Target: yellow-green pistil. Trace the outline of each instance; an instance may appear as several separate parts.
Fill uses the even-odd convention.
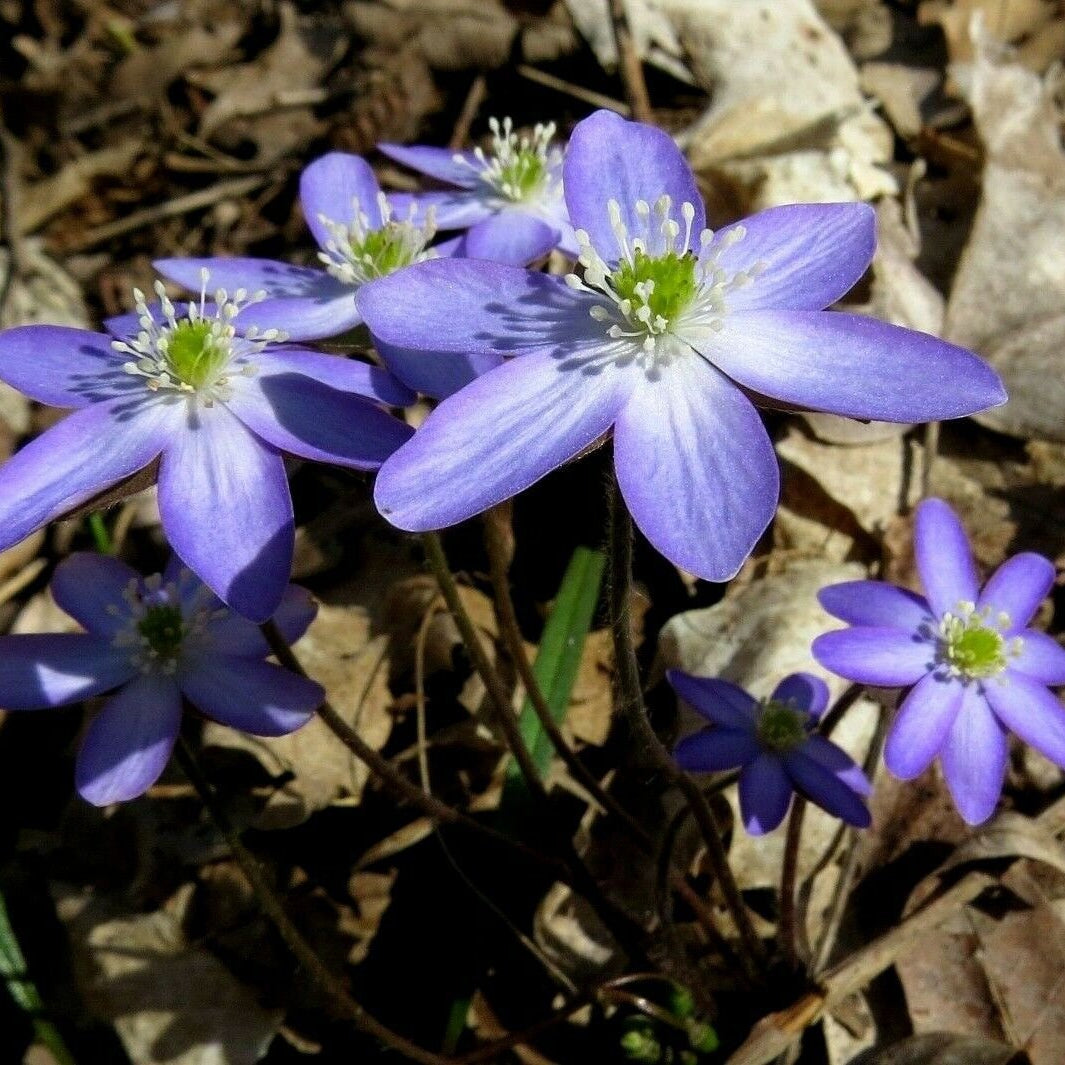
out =
[[[146,642],[151,651],[160,658],[167,659],[175,658],[180,649],[184,633],[183,617],[179,607],[162,604],[149,607],[146,613],[136,624],[137,630]]]
[[[168,360],[174,376],[192,388],[197,390],[216,378],[230,356],[229,342],[217,336],[213,329],[213,320],[180,320],[169,338],[167,349]]]
[[[764,748],[777,753],[787,753],[799,747],[808,737],[807,726],[809,715],[792,704],[769,699],[761,706],[756,727],[756,736],[760,745]]]
[[[976,611],[972,604],[960,604],[957,612],[945,614],[940,624],[942,658],[953,673],[967,680],[981,680],[996,676],[1006,668],[1010,656],[1019,650],[1020,640],[1007,641],[1001,630],[1009,626],[1009,618],[1002,614],[992,622],[990,610]]]
[[[674,251],[654,257],[648,255],[641,249],[636,249],[631,261],[623,260],[612,274],[611,283],[619,298],[631,304],[633,317],[653,324],[673,322],[691,303],[697,293],[696,258],[691,252],[680,254]]]

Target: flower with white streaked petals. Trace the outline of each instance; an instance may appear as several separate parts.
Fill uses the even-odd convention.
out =
[[[671,138],[661,130],[599,111],[575,127],[564,161],[565,199],[581,240],[581,273],[563,278],[459,258],[419,264],[361,289],[358,303],[375,339],[433,360],[456,357],[507,360],[443,401],[379,472],[374,496],[383,515],[399,528],[418,532],[453,525],[512,497],[612,433],[617,482],[636,523],[660,553],[693,575],[716,581],[732,578],[768,525],[777,506],[779,478],[776,454],[752,400],[867,419],[910,422],[962,417],[1005,401],[998,376],[974,354],[928,335],[852,314],[823,312],[862,278],[875,248],[875,214],[867,204],[807,204],[772,208],[713,234],[692,171]]]
[[[955,513],[940,499],[927,499],[917,508],[914,537],[917,566],[926,595],[922,596],[881,581],[858,581],[829,586],[818,595],[827,612],[852,626],[817,637],[812,653],[824,667],[853,681],[878,686],[911,688],[902,702],[885,744],[885,764],[901,780],[916,777],[939,757],[947,785],[964,820],[977,825],[991,816],[1000,797],[1008,760],[1007,732],[1011,732],[1065,768],[1065,709],[1047,687],[1065,685],[1065,650],[1052,638],[1027,626],[1054,583],[1055,567],[1041,555],[1024,552],[1005,561],[981,589],[965,532]]]
[[[179,731],[183,698],[206,716],[238,730],[261,736],[281,736],[301,727],[325,699],[321,686],[265,660],[270,651],[257,626],[232,612],[175,559],[164,574],[143,578],[119,560],[102,555],[74,554],[57,567],[51,587],[55,601],[84,627],[85,633],[0,636],[0,707],[9,710],[32,710],[62,706],[110,692],[108,700],[88,726],[77,760],[76,781],[80,795],[99,806],[142,795],[158,778],[167,764]],[[316,606],[305,590],[288,585],[273,620],[288,641],[298,640],[315,616]]]
[[[749,834],[760,835],[773,830],[784,820],[794,791],[849,824],[864,828],[871,823],[865,800],[872,788],[865,774],[839,746],[814,731],[828,703],[829,691],[823,680],[807,673],[795,673],[782,680],[768,699],[759,701],[735,684],[719,679],[697,677],[678,670],[669,670],[666,677],[681,698],[712,725],[680,740],[673,754],[678,765],[689,772],[713,772],[740,768],[739,795],[742,819]]]

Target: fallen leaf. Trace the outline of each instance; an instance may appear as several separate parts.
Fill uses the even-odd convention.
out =
[[[1002,1044],[960,1035],[936,1033],[914,1036],[898,1043],[863,1054],[853,1060],[850,1065],[1008,1065],[1014,1057],[1013,1049]]]

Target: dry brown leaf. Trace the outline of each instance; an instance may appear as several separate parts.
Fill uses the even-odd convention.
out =
[[[963,1035],[932,1033],[912,1037],[895,1044],[861,1055],[853,1061],[850,1065],[1008,1065],[1014,1057],[1013,1049],[1005,1045]]]
[[[264,1010],[250,993],[209,950],[188,943],[182,931],[182,919],[194,889],[192,885],[183,886],[163,909],[150,913],[133,913],[125,900],[57,885],[54,890],[58,913],[70,937],[76,978],[86,1005],[100,1018],[113,1024],[131,1060],[139,1065],[253,1065],[265,1054],[281,1018]]]
[[[291,774],[271,796],[252,824],[262,829],[290,827],[307,819],[311,814],[338,801],[357,803],[368,779],[368,770],[316,717],[297,732],[280,738],[253,737],[210,722],[204,728],[204,744],[251,752],[274,778]],[[324,686],[332,706],[374,749],[381,749],[392,731],[391,696],[388,687],[387,636],[371,636],[370,619],[365,609],[355,606],[322,605],[312,626],[298,644],[298,654],[308,673]]]
[[[1033,43],[1044,38],[1054,40],[1054,24],[1061,19],[1060,5],[1054,0],[923,0],[918,9],[918,19],[923,24],[937,24],[942,28],[951,60],[956,62],[970,60],[975,52],[970,32],[974,17],[982,19],[989,34],[999,41],[1012,44],[1025,44],[1031,47],[1033,54],[1038,55],[1043,51]],[[1047,62],[1032,67],[1038,70],[1045,69]]]

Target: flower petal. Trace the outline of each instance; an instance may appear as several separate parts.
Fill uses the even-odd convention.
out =
[[[131,615],[130,608],[124,597],[131,581],[140,587],[141,577],[138,573],[117,558],[88,552],[80,552],[71,555],[57,566],[50,585],[51,594],[58,605],[90,632],[109,638],[128,623]]]
[[[741,772],[738,787],[741,816],[750,835],[762,835],[778,827],[787,812],[794,789],[790,778],[778,757],[764,754],[745,766]]]
[[[819,718],[828,704],[830,693],[827,685],[823,679],[807,672],[798,672],[785,677],[777,686],[772,695],[772,699],[781,702],[791,702],[798,708],[807,712],[814,718]]]
[[[964,528],[954,511],[941,499],[929,498],[921,502],[916,509],[914,525],[914,548],[916,565],[933,612],[939,617],[948,612],[956,612],[962,602],[976,604],[979,593],[977,573],[970,546]]]
[[[76,764],[76,787],[83,798],[97,806],[128,800],[142,795],[161,775],[168,761],[179,731],[181,716],[181,702],[178,690],[172,679],[153,673],[136,677],[123,687],[90,722]]]
[[[600,367],[580,356],[561,360],[550,353],[542,352],[514,359],[480,377],[459,392],[444,400],[409,441],[384,464],[376,480],[375,497],[379,510],[395,526],[410,531],[425,531],[455,524],[512,497],[579,453],[607,431],[625,400],[632,377],[609,362]]]
[[[409,168],[447,183],[466,188],[475,187],[479,182],[478,172],[480,168],[472,151],[461,152],[448,148],[418,145],[400,145],[388,143],[379,143],[376,148],[387,157]]]
[[[1021,645],[1019,653],[1009,660],[1010,671],[1018,671],[1044,684],[1054,686],[1065,685],[1065,649],[1055,639],[1044,633],[1034,630],[1023,630],[1019,635]]]
[[[759,394],[804,409],[829,412],[855,418],[900,422],[917,422],[954,418],[972,414],[1005,402],[1006,395],[998,376],[984,361],[968,351],[926,334],[855,314],[816,311],[760,310],[725,314],[720,332],[707,327],[682,327],[681,336],[732,379]]]
[[[698,360],[681,358],[663,370],[656,379],[641,378],[615,425],[615,465],[620,489],[635,521],[654,547],[673,563],[705,580],[724,581],[735,575],[770,522],[777,506],[779,478],[775,453],[758,413],[740,390],[710,366]]]
[[[196,292],[200,290],[202,269],[209,270],[208,292],[212,294],[220,286],[232,293],[240,288],[267,293],[268,299],[247,306],[235,320],[240,327],[257,326],[259,330],[280,329],[292,340],[309,340],[334,336],[358,325],[361,319],[354,305],[354,289],[321,269],[294,266],[283,262],[247,257],[221,258],[179,258],[158,260],[153,264],[161,275]]]
[[[708,720],[726,729],[754,731],[756,700],[742,688],[728,681],[718,678],[698,677],[676,669],[666,671],[667,679],[680,698],[696,712]]]
[[[362,157],[348,153],[331,152],[315,160],[304,169],[300,178],[300,198],[306,222],[319,246],[324,249],[333,238],[329,226],[323,222],[322,217],[345,227],[355,219],[356,209],[367,217],[370,228],[376,229],[382,225],[378,200],[380,188],[373,170]]]
[[[842,297],[861,279],[872,259],[876,246],[876,213],[867,203],[827,203],[819,204],[790,204],[768,208],[719,231],[702,256],[711,258],[730,274],[761,265],[754,281],[731,292],[726,300],[731,311],[768,309],[821,311]],[[731,244],[728,235],[742,226],[744,236]]]
[[[260,736],[281,736],[296,730],[308,721],[325,697],[324,690],[315,682],[270,663],[247,658],[200,653],[190,657],[179,670],[178,683],[183,693],[195,707],[212,719],[237,730]]]
[[[277,448],[308,459],[364,470],[376,469],[402,444],[414,435],[411,427],[361,397],[329,387],[299,372],[258,372],[254,377],[234,380],[232,396],[226,401],[227,408],[259,436]]]
[[[570,356],[573,344],[606,344],[605,326],[590,317],[590,309],[601,301],[570,289],[559,278],[502,264],[468,259],[438,259],[417,264],[360,288],[357,303],[372,334],[389,345],[407,349],[475,355],[514,355],[544,350],[560,356]]]
[[[832,773],[849,788],[860,796],[867,797],[872,793],[872,785],[864,772],[843,749],[822,735],[814,734],[809,737],[801,749],[804,756]]]
[[[610,220],[608,201],[615,200],[620,208],[622,220],[631,235],[641,234],[644,226],[635,209],[636,202],[642,200],[653,206],[664,194],[671,198],[673,217],[680,221],[680,206],[687,201],[694,207],[693,233],[697,234],[705,227],[705,211],[702,198],[689,165],[672,138],[662,130],[649,125],[628,121],[610,111],[599,110],[577,124],[571,136],[563,167],[565,198],[573,226],[588,233],[593,246],[607,263],[618,260],[619,248]]]
[[[64,633],[58,634],[12,635],[0,637],[0,707],[9,710],[29,710],[55,707],[76,702],[112,689],[126,680],[137,671],[128,654],[113,647],[110,640],[93,635]]]
[[[374,336],[375,347],[387,367],[404,384],[424,395],[439,399],[445,398],[460,390],[480,375],[503,364],[503,356],[493,354],[466,355],[455,352],[438,352],[404,348],[389,344]]]
[[[559,236],[558,232],[543,221],[521,210],[506,210],[473,225],[466,234],[464,254],[472,258],[478,258],[520,266],[524,266],[548,254],[556,244]]]
[[[1055,566],[1046,558],[1033,552],[1025,552],[1012,557],[999,566],[987,582],[977,602],[978,609],[989,608],[995,615],[1003,613],[1009,616],[1009,628],[1022,629],[1027,625],[1040,605],[1050,592],[1055,580]]]
[[[965,688],[958,680],[930,673],[920,680],[902,702],[895,717],[885,743],[885,763],[892,774],[903,780],[909,780],[924,772],[943,748],[951,728],[962,704]]]
[[[140,396],[93,404],[68,416],[29,443],[0,466],[0,551],[8,548],[38,528],[58,518],[150,464],[165,445],[173,425],[172,410],[165,401],[149,400],[146,388],[141,390]]]
[[[680,740],[674,751],[674,759],[681,769],[691,772],[714,772],[732,769],[746,764],[760,756],[760,748],[752,731],[741,731],[724,728],[705,728]]]
[[[783,756],[784,767],[795,786],[807,799],[848,824],[862,828],[868,827],[871,823],[871,816],[861,796],[841,778],[841,774],[857,768],[842,751],[836,748],[849,765],[837,772],[817,758],[808,757],[805,746]]]
[[[69,327],[30,325],[0,331],[0,379],[37,402],[57,407],[80,408],[139,389],[141,385],[121,368],[128,357],[113,350],[109,335]]]
[[[977,687],[973,685],[966,689],[961,708],[955,718],[942,753],[943,774],[961,816],[970,825],[980,824],[988,819],[994,811],[1001,793],[1008,760],[1008,746],[1006,734]]]
[[[1002,724],[1057,765],[1065,768],[1065,710],[1056,696],[1048,690],[1044,684],[1009,667],[997,680],[983,686],[987,700]]]
[[[897,628],[913,632],[934,621],[927,601],[918,594],[885,582],[861,580],[838,583],[821,589],[818,593],[818,600],[828,613],[850,625]]]
[[[413,194],[393,193],[388,197],[395,217],[422,220],[431,212],[437,230],[443,231],[467,228],[493,216],[497,212],[480,191],[463,191],[418,192]]]
[[[333,389],[373,399],[390,406],[407,406],[413,403],[416,397],[411,391],[387,371],[351,358],[306,350],[286,345],[265,350],[254,360],[259,371],[273,374],[294,372],[315,380]]]
[[[189,421],[171,442],[163,456],[159,477],[159,505],[164,529],[176,553],[228,605],[253,621],[261,622],[273,615],[280,603],[289,579],[294,537],[292,506],[282,457],[242,425],[226,408],[217,404],[211,409],[188,415]]]
[[[876,686],[895,687],[912,685],[934,667],[935,650],[932,642],[895,628],[862,627],[827,632],[816,638],[812,646],[813,657],[825,668],[849,680]]]
[[[258,658],[265,658],[271,651],[258,625],[229,610],[225,610],[224,616],[212,618],[207,624],[206,631],[211,652],[224,656]],[[293,644],[306,632],[317,613],[317,604],[307,589],[290,584],[286,589],[281,604],[272,619],[288,643]]]

